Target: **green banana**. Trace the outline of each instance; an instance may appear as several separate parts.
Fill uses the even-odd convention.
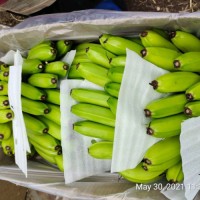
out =
[[[73,126],[73,130],[83,135],[96,138],[99,138],[103,140],[113,141],[114,139],[114,127],[109,126],[94,122],[86,120],[84,121],[79,121],[74,123]]]
[[[92,63],[80,63],[75,66],[77,66],[77,70],[82,77],[91,82],[100,86],[104,87],[104,85],[108,82],[110,82],[110,80],[107,75],[109,70],[99,65]]]
[[[164,177],[162,176],[163,172],[164,171],[145,171],[142,167],[142,163],[139,163],[136,167],[132,169],[128,169],[120,172],[119,173],[122,177],[129,181],[137,183],[149,183],[154,182]]]
[[[49,107],[48,108],[47,104],[43,103],[44,102],[36,101],[32,100],[25,97],[21,97],[22,109],[23,112],[34,115],[46,115],[51,111]]]
[[[172,72],[160,76],[151,82],[150,85],[152,85],[154,90],[161,93],[180,92],[186,91],[187,89],[196,83],[200,81],[200,76],[197,74],[190,72]]]
[[[173,62],[177,57],[181,55],[182,54],[174,50],[160,47],[146,47],[145,49],[141,50],[141,56],[146,60],[152,63],[158,67],[169,71],[175,71],[174,65]]]
[[[12,134],[12,123],[10,122],[6,122],[8,123],[0,123],[0,140],[2,141],[3,140],[7,140]]]
[[[121,83],[122,81],[123,76],[124,68],[120,67],[113,67],[109,69],[108,72],[108,77],[112,82]]]
[[[46,154],[46,153],[35,147],[34,147],[36,151],[42,158],[50,163],[55,164],[56,164],[55,157],[56,156],[51,156],[50,154],[50,156]]]
[[[105,84],[104,89],[106,92],[112,96],[116,97],[117,99],[118,97],[121,84],[113,82],[107,82],[109,83]]]
[[[89,47],[87,48],[86,49],[86,53],[88,57],[92,62],[97,64],[103,67],[107,68],[111,68],[110,62],[109,62],[111,58],[113,58],[117,56],[108,51],[102,48],[96,47]]]
[[[200,89],[200,82],[197,83],[188,88],[185,93],[186,97],[187,100],[190,101],[196,100],[200,100],[200,91],[199,93]]]
[[[42,72],[44,68],[44,64],[38,59],[23,59],[22,72],[22,74],[31,74],[38,73]]]
[[[187,102],[186,98],[184,94],[174,94],[176,95],[172,95],[158,99],[154,100],[147,104],[144,110],[145,114],[146,117],[159,118],[181,113],[184,111],[184,107]]]
[[[69,70],[67,78],[70,79],[84,79],[82,77],[76,68],[78,66],[76,65],[71,65]]]
[[[61,125],[60,112],[60,106],[49,103],[46,103],[49,108],[50,108],[50,112],[49,113],[44,115],[44,117],[54,122],[59,125]]]
[[[88,62],[86,63],[92,62],[88,57],[86,54],[82,54],[84,55],[80,55],[76,56],[78,55],[75,56],[73,61],[72,64],[73,65],[75,65],[79,63],[83,63]]]
[[[83,49],[77,50],[76,51],[75,57],[80,56],[87,56],[86,53],[86,49],[88,46],[87,47]]]
[[[96,105],[107,107],[109,107],[107,101],[109,98],[111,96],[104,91],[92,89],[78,88],[73,88],[70,93],[71,97],[75,100],[79,102],[86,103],[90,103]]]
[[[99,141],[101,142],[97,142],[91,145],[88,149],[88,151],[89,155],[93,157],[93,158],[100,159],[112,159],[113,146],[113,142],[105,141]]]
[[[163,140],[161,140],[149,147],[144,156],[143,161],[145,163],[148,165],[159,165],[172,159],[178,157],[176,156],[180,156],[180,145],[179,136],[173,136],[175,137],[170,137]]]
[[[57,50],[57,58],[59,58],[63,57],[66,53],[70,51],[73,43],[73,41],[67,40],[58,40],[56,43],[55,47]]]
[[[151,30],[157,33],[163,37],[168,40],[170,40],[169,33],[169,32],[162,29],[156,28],[152,28]]]
[[[42,121],[37,118],[34,117],[29,114],[23,113],[23,116],[26,128],[31,130],[38,134],[42,134],[47,133],[49,129],[47,125],[45,125]]]
[[[9,71],[9,67],[11,67],[7,64],[3,63],[1,64],[0,65],[0,71]]]
[[[0,71],[0,79],[1,81],[5,81],[8,82],[9,76],[9,71]]]
[[[116,116],[117,111],[117,107],[118,99],[114,97],[109,97],[109,100],[108,98],[107,102],[112,113]]]
[[[151,135],[158,138],[165,138],[175,136],[180,134],[181,132],[181,123],[185,120],[189,118],[183,114],[176,114],[178,115],[174,115],[162,118],[154,119],[152,119],[150,123],[148,125],[146,133],[149,135]]]
[[[57,88],[58,78],[58,76],[54,74],[44,73],[39,73],[31,75],[28,79],[28,83],[34,86],[41,88]]]
[[[116,57],[110,58],[110,60],[109,61],[111,66],[114,67],[125,67],[126,61],[126,56],[118,56]]]
[[[34,100],[38,100],[45,101],[47,98],[47,94],[44,92],[45,91],[38,88],[33,86],[33,85],[23,82],[21,84],[21,95],[27,98]]]
[[[60,171],[64,172],[63,158],[63,155],[56,155],[54,158],[56,162],[56,164]]]
[[[60,125],[57,124],[51,120],[48,119],[43,116],[38,116],[37,118],[42,122],[47,125],[48,129],[48,133],[55,138],[59,140],[61,140],[61,129]]]
[[[62,61],[55,61],[53,62],[47,63],[44,70],[45,73],[53,74],[57,75],[61,78],[63,78],[67,75],[68,69],[69,68],[68,64]]]
[[[194,35],[190,33],[183,31],[171,31],[170,33],[170,37],[173,44],[179,49],[184,52],[196,52],[200,51],[200,40]]]
[[[140,55],[140,52],[143,48],[143,46],[142,46],[137,43],[124,38],[119,36],[116,36],[108,34],[102,34],[99,38],[99,40],[102,46],[107,50],[113,53],[113,54],[120,55],[126,55],[126,50],[127,48],[131,50],[136,52],[136,53]]]
[[[166,171],[166,177],[167,181],[169,181],[171,183],[179,183],[183,182],[184,176],[182,169],[182,163],[181,161],[171,167]]]
[[[151,172],[156,171],[164,171],[176,164],[181,160],[181,156],[179,155],[175,157],[160,164],[156,165],[149,165],[145,163],[143,163],[143,169],[147,171],[153,171]]]
[[[184,71],[196,72],[200,72],[199,61],[200,63],[200,52],[188,52],[183,54],[178,57],[173,61],[174,67],[175,70]]]
[[[47,95],[46,101],[50,103],[57,104],[55,105],[60,105],[60,90],[58,89],[43,89],[44,91]]]
[[[170,49],[177,51],[179,50],[174,45],[174,44],[170,42],[170,41],[163,37],[159,34],[156,32],[152,30],[146,30],[139,34],[140,36],[140,38],[144,47],[160,47]]]
[[[189,117],[193,117],[200,116],[200,101],[193,101],[195,102],[190,102],[186,104],[185,103],[184,113]]]
[[[10,108],[8,96],[2,96],[4,95],[0,96],[0,111],[2,109],[6,109]]]
[[[6,140],[2,140],[1,147],[3,148],[3,152],[7,155],[9,156],[13,156],[15,152],[14,145],[14,139],[12,133],[11,136]]]
[[[40,135],[31,130],[29,130],[27,131],[27,135],[29,139],[30,141],[31,139],[31,142],[37,143],[40,147],[51,151],[55,151],[57,152],[61,150],[62,149],[59,141],[50,135],[48,134],[44,134]]]
[[[14,116],[14,114],[12,110],[10,109],[2,109],[4,110],[0,110],[0,123],[5,123],[13,120]]]
[[[5,81],[0,81],[0,95],[8,95],[8,83]]]
[[[85,53],[85,49],[89,47],[95,47],[99,48],[97,47],[102,48],[101,44],[89,42],[84,42],[82,43],[81,43],[76,46],[76,49],[79,53],[79,51],[84,50]]]
[[[52,47],[47,45],[48,46],[43,46],[35,48],[33,48],[29,50],[27,59],[37,59],[41,61],[48,62],[46,61],[51,61],[55,60],[57,52],[57,50],[56,49]]]
[[[76,115],[87,120],[89,120],[107,125],[114,127],[115,125],[115,115],[111,112],[109,108],[107,108],[100,106],[90,104],[82,103],[78,103],[80,104],[76,104],[71,107],[71,112]]]
[[[33,140],[32,141],[30,137],[29,140],[29,141],[34,147],[35,148],[39,150],[49,156],[52,156],[53,157],[57,155],[61,155],[62,154],[62,150],[61,149],[57,150],[53,150],[45,148]]]

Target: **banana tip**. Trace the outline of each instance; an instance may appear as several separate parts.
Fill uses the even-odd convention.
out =
[[[188,116],[192,116],[192,110],[190,108],[186,107],[184,109],[184,113]]]
[[[149,135],[153,135],[154,134],[154,130],[152,128],[148,127],[146,133]]]
[[[169,35],[170,39],[173,39],[176,35],[176,31],[172,31],[168,33],[170,34]]]
[[[147,54],[147,50],[146,49],[142,49],[140,52],[142,57],[145,57]]]
[[[154,80],[150,83],[149,84],[154,87],[153,88],[155,91],[158,87],[158,81]]]
[[[186,98],[188,101],[192,101],[194,98],[192,94],[190,93],[186,93],[185,96],[186,94]]]
[[[151,117],[151,111],[147,109],[144,109],[145,115],[147,117]]]
[[[174,66],[174,68],[180,68],[181,64],[179,60],[174,60],[173,64]]]
[[[148,165],[151,165],[152,164],[150,160],[148,158],[144,158],[143,161],[145,163]]]
[[[148,34],[148,32],[146,31],[142,31],[144,32],[140,33],[141,38],[142,37],[146,37]]]
[[[0,138],[1,140],[4,139],[4,135],[0,133]]]

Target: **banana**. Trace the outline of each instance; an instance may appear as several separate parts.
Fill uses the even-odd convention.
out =
[[[141,50],[141,56],[146,60],[152,63],[158,67],[169,71],[175,71],[174,65],[173,62],[177,57],[181,55],[182,54],[174,50],[160,47],[146,47],[145,49]]]
[[[23,112],[34,115],[46,115],[51,111],[49,107],[48,108],[47,104],[43,103],[44,102],[36,101],[32,100],[25,97],[21,97],[22,109]]]
[[[3,63],[1,64],[0,65],[0,71],[9,71],[9,67],[11,67],[7,64]]]
[[[52,47],[47,45],[48,46],[43,46],[35,48],[30,49],[28,53],[28,57],[26,58],[31,59],[37,59],[41,61],[47,62],[48,61],[52,61],[56,59],[57,50],[56,49]]]
[[[12,123],[10,122],[6,122],[8,123],[0,123],[0,141],[5,140],[7,140],[12,134]]]
[[[2,109],[4,110],[0,110],[0,123],[5,123],[11,121],[12,121],[13,117],[14,119],[14,114],[12,110],[10,109]]]
[[[113,141],[114,139],[114,127],[109,126],[94,122],[86,120],[82,121],[79,121],[74,123],[73,126],[73,130],[83,135],[96,138],[99,138],[103,140]]]
[[[160,47],[170,49],[177,51],[178,51],[178,50],[174,44],[170,42],[170,41],[163,37],[159,34],[156,32],[152,30],[147,30],[143,31],[143,32],[139,34],[141,40],[144,47]]]
[[[162,176],[163,172],[164,171],[145,171],[142,167],[142,163],[139,163],[136,167],[132,169],[128,169],[120,172],[119,173],[122,177],[129,181],[137,183],[149,183],[154,182],[164,177]]]
[[[9,76],[9,71],[0,71],[0,81],[4,81],[8,82]]]
[[[174,95],[173,95],[158,99],[154,100],[147,104],[144,110],[145,114],[146,117],[159,118],[181,113],[184,111],[184,107],[187,102],[186,98],[184,94],[176,94]]]
[[[52,156],[53,157],[57,155],[61,155],[62,154],[62,150],[60,148],[57,152],[57,150],[52,150],[45,148],[33,140],[32,141],[30,137],[29,140],[29,141],[34,147],[35,148],[39,150],[49,156]]]
[[[54,122],[59,125],[61,125],[60,114],[60,106],[49,103],[46,103],[48,107],[49,109],[50,107],[50,111],[49,113],[44,115],[44,117]]]
[[[151,82],[150,85],[152,85],[153,89],[160,93],[181,92],[185,91],[190,87],[196,83],[200,81],[200,77],[199,75],[192,72],[172,72],[160,76]]]
[[[124,68],[120,67],[113,67],[109,69],[108,72],[108,78],[112,81],[117,83],[121,83],[123,76]]]
[[[43,71],[44,69],[44,64],[38,59],[23,59],[22,72],[22,74],[30,74],[39,73]]]
[[[92,89],[77,88],[73,88],[70,93],[71,97],[78,102],[87,103],[88,103],[101,106],[108,107],[109,107],[107,101],[109,98],[111,96],[104,91]]]
[[[15,152],[14,145],[14,139],[12,133],[11,136],[6,140],[2,140],[1,147],[2,145],[3,151],[4,153],[9,156],[13,156]]]
[[[156,28],[152,28],[151,30],[157,33],[163,37],[168,40],[170,40],[169,33],[168,31],[162,29]]]
[[[109,83],[105,84],[104,89],[107,93],[114,97],[118,98],[120,88],[121,84],[113,82],[107,82]]]
[[[73,43],[73,41],[67,40],[58,40],[55,45],[55,47],[57,50],[57,58],[59,58],[63,57],[66,53],[70,51]]]
[[[43,89],[44,91],[47,95],[46,101],[50,103],[57,104],[55,105],[60,105],[60,90],[58,89]]]
[[[77,66],[77,70],[82,77],[91,82],[100,86],[104,87],[104,85],[108,82],[110,82],[110,80],[107,75],[109,70],[99,65],[92,63],[80,63],[75,66]]]
[[[54,158],[56,162],[56,164],[60,171],[64,172],[63,158],[63,156],[61,155],[56,155]]]
[[[70,79],[84,79],[82,77],[76,68],[78,66],[76,65],[71,65],[69,71],[67,78]]]
[[[186,97],[187,100],[190,101],[196,100],[200,100],[200,82],[197,83],[188,88],[185,93]]]
[[[109,97],[109,100],[108,98],[107,102],[112,113],[116,116],[117,111],[117,107],[118,99],[114,97]]]
[[[151,146],[152,147],[149,147],[144,156],[143,161],[145,163],[148,165],[159,165],[172,159],[178,157],[176,156],[180,156],[180,145],[179,136],[173,136],[175,137],[170,137],[163,140],[159,141]]]
[[[46,125],[47,125],[48,129],[48,134],[49,134],[55,138],[59,140],[61,140],[61,129],[60,125],[57,124],[51,120],[48,119],[43,116],[38,116],[37,118]]]
[[[32,47],[31,48],[30,50],[39,48],[44,47],[55,47],[55,43],[53,41],[49,40],[47,41],[43,41],[37,44]]]
[[[64,78],[67,74],[69,66],[68,65],[68,64],[62,61],[53,61],[55,62],[51,62],[47,64],[46,65],[44,71],[44,73],[54,74],[59,76],[60,78]]]
[[[185,120],[189,118],[183,114],[176,114],[178,115],[174,115],[162,118],[156,119],[152,119],[150,123],[148,125],[146,133],[149,135],[151,135],[158,138],[165,138],[175,136],[180,134],[181,132],[181,123]]]
[[[143,163],[143,169],[147,171],[153,171],[151,172],[156,171],[164,171],[176,164],[180,161],[181,161],[181,156],[179,155],[169,160],[167,160],[167,161],[157,165],[149,165],[145,163]]]
[[[10,108],[8,97],[9,96],[0,96],[0,111],[2,109],[6,109]]]
[[[49,127],[42,122],[42,121],[37,118],[34,117],[29,114],[23,113],[24,122],[25,122],[26,129],[29,129],[33,131],[38,134],[41,134],[48,133],[49,128],[47,128]]]
[[[116,57],[110,58],[110,60],[109,61],[111,66],[114,67],[125,67],[126,61],[126,56],[118,56]]]
[[[85,54],[81,55],[77,55],[75,56],[73,61],[72,64],[73,65],[75,65],[79,63],[83,63],[88,62],[86,63],[93,62],[88,58],[89,57]]]
[[[49,163],[56,164],[55,157],[56,156],[50,156],[46,154],[46,153],[35,147],[36,152],[45,160],[49,162]]]
[[[44,73],[39,73],[31,75],[28,79],[28,83],[34,86],[41,88],[57,88],[58,80],[58,76],[54,74]]]
[[[102,34],[99,38],[99,40],[102,46],[107,50],[113,53],[113,54],[120,55],[126,55],[126,50],[127,48],[131,50],[136,52],[136,53],[140,55],[140,52],[143,48],[143,46],[139,45],[139,44],[119,36],[116,36],[108,34]]]
[[[111,68],[110,62],[109,62],[111,58],[117,57],[115,55],[108,51],[102,48],[96,47],[89,47],[87,48],[86,49],[86,53],[88,57],[92,62],[97,64],[103,67],[107,68]]]
[[[179,49],[184,52],[196,52],[200,51],[200,40],[194,35],[190,33],[183,31],[171,31],[170,33],[170,37],[173,44]]]
[[[84,50],[85,53],[85,49],[89,47],[93,47],[102,48],[101,44],[90,42],[83,42],[79,44],[76,46],[76,51],[78,51],[78,52],[82,50]]]
[[[193,101],[195,102],[190,102],[186,104],[185,105],[184,111],[185,115],[189,117],[193,117],[200,116],[200,101]]]
[[[109,108],[107,108],[100,106],[90,104],[82,103],[78,103],[80,104],[76,104],[71,107],[71,112],[76,115],[87,120],[90,120],[95,122],[102,123],[102,124],[114,127],[115,125],[115,115],[111,112]]]
[[[113,146],[113,142],[105,141],[99,141],[101,142],[97,142],[91,145],[88,149],[88,151],[89,155],[93,157],[93,158],[100,159],[112,159]]]
[[[196,72],[200,72],[199,61],[200,63],[200,52],[188,52],[183,54],[178,57],[173,61],[174,67],[175,70],[184,71]]]
[[[184,176],[182,169],[182,163],[181,161],[171,167],[166,171],[166,177],[167,181],[169,181],[171,183],[179,183],[183,182]]]
[[[54,151],[58,152],[59,151],[62,149],[59,141],[50,135],[48,134],[44,134],[40,135],[31,130],[29,130],[28,129],[27,134],[28,137],[32,144],[33,142],[38,144],[38,146],[47,150]]]
[[[5,81],[0,81],[0,95],[8,95],[8,83]]]
[[[88,46],[87,47],[83,49],[77,50],[76,51],[75,57],[80,56],[86,56],[87,57],[86,53],[86,49]]]
[[[34,100],[38,100],[45,101],[47,98],[47,94],[44,92],[45,91],[38,88],[33,86],[33,85],[23,82],[21,84],[21,95],[27,98]]]

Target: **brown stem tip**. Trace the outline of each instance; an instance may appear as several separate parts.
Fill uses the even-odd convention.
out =
[[[153,88],[155,91],[158,87],[158,81],[154,80],[150,83],[149,84],[154,87]]]
[[[152,128],[148,127],[146,133],[149,135],[153,135],[154,134],[154,130]]]
[[[147,55],[147,51],[148,50],[144,49],[140,51],[142,57],[145,57]]]
[[[186,107],[184,109],[184,113],[188,116],[192,116],[192,110],[190,108]]]
[[[173,64],[174,66],[174,68],[180,68],[181,66],[181,64],[179,60],[174,60]]]
[[[151,117],[151,111],[147,109],[144,109],[145,116],[147,117]]]
[[[169,34],[170,39],[173,39],[176,35],[176,31],[171,31]]]
[[[56,78],[52,78],[51,81],[52,84],[56,84],[57,83],[57,79]]]
[[[188,101],[192,101],[194,98],[192,94],[190,93],[186,93],[185,96],[186,94],[186,98]]]
[[[148,158],[144,158],[143,161],[145,163],[148,165],[151,165],[152,163]]]
[[[141,37],[145,37],[149,34],[148,33],[147,31],[143,31],[140,35]]]

